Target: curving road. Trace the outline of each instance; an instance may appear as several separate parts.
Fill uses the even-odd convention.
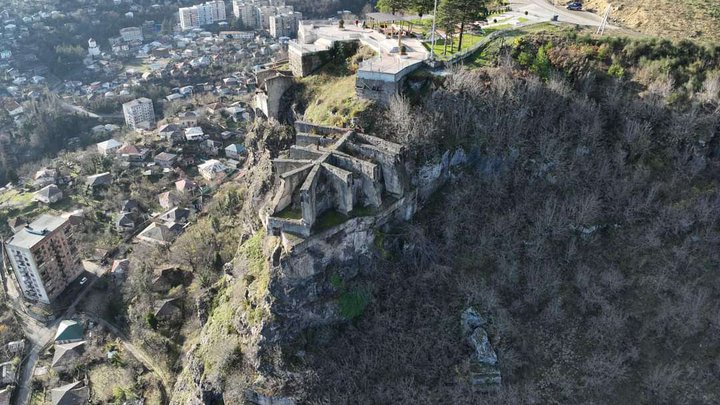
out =
[[[510,5],[513,11],[517,11],[523,15],[527,10],[529,19],[537,19],[543,21],[549,21],[553,15],[558,15],[558,21],[561,22],[596,27],[600,25],[602,21],[602,17],[596,14],[585,11],[570,11],[565,8],[566,0],[558,0],[556,6],[547,0],[511,0]],[[617,29],[618,27],[608,23],[607,29]]]

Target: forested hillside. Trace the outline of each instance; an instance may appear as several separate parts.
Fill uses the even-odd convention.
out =
[[[470,151],[472,164],[411,223],[385,236],[372,278],[373,300],[361,320],[329,335],[328,331],[314,332],[303,341],[302,356],[289,361],[292,370],[306,378],[290,385],[309,403],[517,403],[712,403],[720,401],[717,380],[720,376],[718,299],[720,295],[720,279],[717,274],[720,209],[720,138],[720,78],[710,74],[694,92],[682,83],[642,85],[628,79],[614,79],[594,69],[564,76],[558,68],[549,65],[544,80],[507,57],[498,68],[457,72],[419,106],[398,100],[388,111],[383,125],[389,138],[410,141],[417,155],[430,160],[445,148],[461,146]],[[503,388],[492,394],[476,392],[466,380],[470,350],[460,334],[460,313],[470,305],[478,309],[490,322],[489,332],[502,368]],[[672,102],[679,88],[684,102]]]

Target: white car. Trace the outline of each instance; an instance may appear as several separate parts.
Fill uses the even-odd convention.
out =
[[[80,285],[83,285],[88,281],[87,277],[83,277],[80,281]]]

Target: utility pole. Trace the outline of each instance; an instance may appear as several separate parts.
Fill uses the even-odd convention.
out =
[[[434,49],[436,41],[436,24],[437,10],[438,0],[434,0],[434,5],[433,22],[432,27],[431,52],[431,56],[430,58],[433,62],[435,59],[435,53]]]
[[[597,35],[601,35],[602,36],[607,25],[608,20],[611,9],[611,4],[608,4],[608,5],[604,13],[603,19],[596,33]]]

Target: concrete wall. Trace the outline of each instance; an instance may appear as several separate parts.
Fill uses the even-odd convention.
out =
[[[313,160],[305,160],[283,159],[276,159],[272,161],[272,163],[276,173],[276,178],[278,178],[283,174],[293,170],[295,170],[313,163]]]
[[[372,100],[385,105],[389,103],[395,95],[400,93],[406,80],[406,76],[423,66],[423,63],[417,63],[407,67],[394,75],[372,71],[359,70],[356,79],[356,93],[358,97],[365,99]]]
[[[417,210],[417,193],[412,192],[397,201],[375,216],[353,218],[337,226],[319,233],[295,244],[288,240],[282,240],[287,254],[283,260],[283,267],[284,275],[293,278],[301,278],[310,277],[324,270],[333,261],[343,261],[350,260],[358,254],[368,253],[373,246],[374,232],[383,226],[395,220],[404,221],[410,220]]]
[[[257,88],[262,88],[267,80],[276,76],[279,74],[284,76],[291,77],[293,72],[285,70],[270,69],[260,70],[255,74],[256,80],[256,84]]]
[[[310,75],[324,65],[331,57],[331,50],[323,51],[319,51],[311,53],[302,54],[302,52],[291,44],[288,51],[290,68],[294,76],[302,78]]]
[[[358,76],[356,80],[356,93],[359,98],[376,101],[381,104],[385,105],[389,104],[393,96],[400,93],[400,84],[398,83],[385,81],[362,79]]]
[[[280,75],[265,79],[263,90],[257,92],[255,100],[256,108],[260,109],[265,115],[268,118],[278,119],[280,112],[280,106],[282,98],[286,91],[294,84],[294,80],[292,77]]]

